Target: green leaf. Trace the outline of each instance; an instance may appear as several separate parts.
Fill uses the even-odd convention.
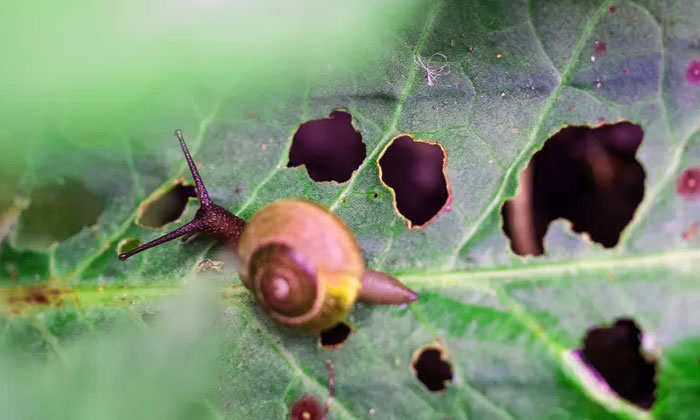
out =
[[[694,1],[444,1],[418,1],[399,13],[393,8],[356,37],[343,25],[344,42],[334,54],[317,57],[284,76],[284,65],[304,53],[304,43],[284,42],[284,29],[260,48],[224,57],[209,47],[203,63],[221,64],[213,77],[197,63],[197,38],[185,49],[182,74],[191,74],[186,82],[147,83],[131,86],[124,77],[98,91],[106,98],[120,98],[119,106],[96,107],[88,94],[71,107],[62,101],[42,103],[42,124],[26,125],[26,115],[1,136],[23,146],[21,174],[0,185],[25,199],[60,180],[77,179],[104,202],[97,224],[38,251],[17,233],[40,222],[24,211],[0,248],[0,349],[0,390],[27,383],[0,400],[2,418],[95,417],[93,401],[106,401],[103,411],[124,417],[284,418],[295,399],[308,392],[324,400],[328,393],[326,359],[335,365],[336,394],[330,408],[331,419],[380,418],[692,418],[700,409],[697,387],[700,328],[700,241],[682,235],[699,218],[700,202],[676,194],[676,179],[686,168],[700,165],[700,86],[685,79],[688,65],[700,56],[700,11]],[[207,241],[173,242],[121,263],[116,248],[124,238],[152,239],[162,234],[133,224],[144,200],[189,175],[172,132],[181,127],[214,201],[245,218],[278,197],[305,197],[321,203],[340,215],[357,235],[369,267],[395,273],[421,296],[408,307],[371,307],[358,304],[349,319],[355,331],[339,350],[326,350],[312,337],[293,334],[269,320],[239,283],[230,257]],[[628,120],[643,127],[644,139],[637,156],[646,171],[644,198],[615,248],[607,249],[588,241],[561,222],[550,225],[543,256],[523,258],[513,254],[502,228],[501,207],[516,194],[519,173],[549,137],[567,125],[596,125],[601,117],[606,121]],[[376,160],[392,138],[403,133],[443,144],[448,154],[447,176],[452,190],[451,210],[420,231],[409,230],[380,179]],[[575,355],[588,329],[630,316],[659,348],[657,405],[647,413],[606,388]],[[312,182],[303,167],[286,168],[291,138],[301,122],[326,117],[335,108],[347,109],[367,148],[367,156],[350,180],[341,184]],[[420,347],[437,343],[443,348],[455,376],[443,393],[430,393],[414,376],[409,363]],[[166,297],[184,294],[184,284],[215,284],[220,290],[217,321],[202,321],[195,310],[180,316],[162,310]],[[430,84],[414,57],[426,59],[437,52],[446,55],[450,70]],[[160,44],[167,52],[157,66],[135,67],[148,81],[177,60],[177,50],[169,37]],[[225,261],[223,275],[197,275],[197,264],[204,258]],[[102,66],[87,67],[86,90],[109,77]],[[67,71],[54,86],[45,78],[37,88],[63,93],[73,71]],[[131,56],[127,49],[118,56],[128,63],[154,55],[155,49],[143,49]],[[361,3],[353,16],[368,16],[380,9]],[[607,43],[607,53],[591,61],[596,41]],[[237,30],[214,34],[253,39],[255,35]],[[193,217],[197,205],[190,202],[178,224]],[[163,325],[151,327],[144,319],[162,313]],[[30,387],[30,372],[36,372],[45,387]],[[234,70],[235,57],[246,59],[244,71]],[[120,39],[108,37],[104,45],[113,47]],[[41,401],[56,411],[34,409]],[[124,355],[136,348],[145,350],[131,358]]]

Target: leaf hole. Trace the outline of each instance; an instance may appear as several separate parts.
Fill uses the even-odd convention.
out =
[[[621,232],[631,220],[644,194],[645,171],[635,156],[644,134],[640,126],[629,122],[615,124],[605,124],[593,129],[587,126],[569,126],[559,131],[546,142],[543,148],[534,155],[525,170],[521,173],[519,191],[514,199],[506,202],[502,208],[504,231],[510,240],[512,250],[518,255],[540,255],[544,253],[543,240],[551,221],[564,217],[572,222],[573,230],[578,233],[586,232],[592,240],[608,248],[617,245]]]
[[[159,313],[155,312],[142,312],[140,316],[142,321],[147,325],[153,327],[151,326],[155,326],[155,324],[160,315]]]
[[[325,349],[338,349],[347,340],[352,332],[352,328],[345,322],[340,322],[334,326],[321,332],[319,337],[320,343]]]
[[[655,401],[656,377],[656,360],[644,352],[642,344],[643,334],[634,321],[626,318],[620,318],[611,327],[601,327],[590,329],[585,336],[582,348],[577,351],[582,360],[597,373],[606,384],[622,398],[644,409],[649,409]]]
[[[434,345],[423,347],[413,358],[411,365],[413,372],[416,377],[429,391],[434,392],[442,391],[446,389],[447,385],[453,378],[452,368],[441,347]]]
[[[170,224],[175,222],[180,219],[186,208],[189,199],[197,197],[196,190],[193,185],[185,185],[184,180],[180,180],[168,189],[164,191],[156,193],[141,205],[139,214],[136,220],[136,224],[143,227],[153,229],[161,229]]]
[[[361,135],[352,124],[352,116],[346,112],[335,109],[328,118],[308,121],[300,125],[293,137],[292,144],[290,149],[288,167],[293,167],[304,165],[311,179],[318,182],[325,181],[333,181],[341,183],[347,181],[366,157],[366,148]]]
[[[382,196],[381,191],[377,189],[372,189],[374,190],[370,190],[367,192],[367,196],[370,201],[380,201],[380,200]]]
[[[446,173],[447,159],[446,151],[441,144],[424,140],[415,140],[409,135],[400,135],[393,139],[381,154],[378,160],[381,181],[392,191],[395,197],[395,205],[399,214],[406,219],[409,229],[420,229],[436,219],[440,212],[449,202],[451,198],[449,185]]]
[[[98,219],[104,208],[103,200],[94,193],[81,181],[71,178],[67,178],[61,182],[42,185],[38,187],[32,192],[29,206],[21,213],[15,242],[18,248],[40,251],[47,251],[53,244],[61,242],[80,232],[83,228],[96,225]]]
[[[141,245],[141,241],[139,238],[135,238],[131,237],[132,238],[124,238],[118,243],[117,248],[117,255],[128,252],[136,248]]]

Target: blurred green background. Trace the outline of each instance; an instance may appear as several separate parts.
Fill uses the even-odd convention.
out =
[[[397,38],[384,35],[390,26],[409,25],[410,2],[394,0],[348,2],[311,0],[289,2],[270,0],[250,1],[195,0],[98,2],[83,0],[72,0],[63,2],[4,2],[0,9],[0,60],[2,71],[0,82],[0,178],[0,206],[5,206],[30,148],[98,147],[105,148],[115,147],[108,134],[116,130],[128,132],[131,128],[164,114],[176,102],[188,102],[196,111],[226,95],[244,102],[280,87],[303,86],[302,80],[310,73],[328,66],[353,71],[383,57],[381,51],[390,51]],[[144,138],[144,142],[165,140]]]
[[[399,41],[389,29],[409,24],[410,2],[395,0],[324,1],[312,0],[292,2],[269,0],[243,1],[202,0],[104,1],[72,0],[61,2],[1,2],[0,17],[0,217],[14,204],[17,196],[26,201],[41,177],[51,179],[51,174],[36,174],[32,167],[36,155],[75,154],[75,166],[92,155],[123,154],[120,134],[134,138],[142,147],[162,148],[162,144],[176,145],[173,137],[142,136],[147,127],[159,126],[169,133],[178,127],[171,125],[186,108],[196,115],[189,122],[200,119],[221,100],[244,103],[273,99],[277,90],[304,89],[304,80],[329,66],[351,77],[354,71],[368,69]],[[174,302],[174,313],[160,307],[134,309],[135,320],[117,309],[50,311],[15,322],[5,330],[5,342],[16,344],[17,354],[0,352],[0,418],[218,418],[218,402],[208,399],[217,383],[214,369],[218,332],[213,315],[215,300],[186,298],[184,302]],[[46,324],[57,325],[80,340],[45,353],[43,332],[49,336],[55,332],[40,326]],[[71,211],[59,211],[58,207],[71,205],[72,196],[59,203],[60,197],[52,197],[42,221],[68,217]],[[141,312],[159,314],[153,322],[141,321]],[[36,360],[36,354],[54,354],[59,357]]]

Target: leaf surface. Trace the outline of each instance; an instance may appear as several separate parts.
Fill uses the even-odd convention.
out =
[[[105,202],[96,228],[86,228],[47,251],[26,249],[17,235],[9,235],[1,247],[3,298],[50,279],[61,291],[65,307],[47,308],[34,301],[19,315],[2,319],[0,341],[7,351],[60,357],[75,337],[111,331],[109,318],[143,326],[141,314],[156,310],[159,297],[179,294],[183,283],[198,282],[196,263],[207,257],[223,261],[227,257],[208,240],[168,244],[121,263],[116,257],[118,243],[125,238],[153,239],[162,233],[134,225],[141,203],[150,195],[189,175],[171,131],[182,127],[213,200],[245,218],[276,198],[297,196],[319,201],[342,217],[358,237],[369,267],[394,273],[419,292],[421,299],[405,308],[357,306],[349,319],[355,331],[336,352],[321,348],[312,337],[294,335],[269,321],[239,284],[230,262],[218,280],[225,291],[217,332],[216,374],[205,412],[229,418],[284,418],[294,400],[307,392],[326,399],[327,358],[336,366],[336,393],[330,417],[342,419],[379,418],[691,418],[700,408],[697,392],[700,325],[700,239],[684,239],[683,234],[699,218],[700,202],[676,194],[676,179],[686,168],[700,165],[700,87],[686,80],[687,66],[700,55],[700,11],[694,1],[662,2],[601,1],[517,2],[507,0],[475,2],[426,1],[418,4],[405,25],[378,29],[380,39],[395,39],[391,50],[367,43],[367,59],[350,71],[332,63],[309,73],[302,82],[240,98],[228,85],[174,103],[166,91],[161,106],[108,134],[103,147],[31,148],[19,185],[20,195],[31,196],[32,191],[56,179],[80,179]],[[549,137],[566,125],[595,125],[600,121],[630,120],[644,128],[644,139],[637,155],[646,173],[644,198],[616,247],[607,250],[571,231],[564,222],[553,222],[545,239],[545,256],[524,258],[513,254],[502,229],[501,206],[516,193],[518,174]],[[658,404],[648,413],[626,402],[602,385],[574,355],[588,329],[623,317],[630,317],[660,346]],[[376,160],[392,138],[404,133],[443,144],[448,154],[447,174],[452,190],[451,208],[422,230],[412,232],[395,210],[392,194],[380,181]],[[301,122],[326,117],[335,108],[347,109],[367,148],[367,156],[350,180],[341,184],[312,182],[303,167],[287,168],[290,140]],[[429,393],[414,377],[409,364],[417,349],[438,342],[448,355],[454,377],[443,393]],[[446,54],[450,70],[430,85],[414,57],[428,58],[435,53]],[[165,390],[173,395],[206,395],[206,385]],[[69,362],[65,380],[77,383],[86,373]],[[160,375],[187,359],[178,354],[156,371]],[[193,217],[197,205],[190,202],[178,224]],[[607,43],[606,53],[594,60],[596,40]],[[143,393],[155,391],[142,377]],[[185,381],[193,374],[185,372],[172,381]]]

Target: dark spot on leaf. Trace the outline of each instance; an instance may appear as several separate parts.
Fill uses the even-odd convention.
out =
[[[38,187],[32,192],[29,205],[22,213],[20,217],[16,240],[18,247],[38,251],[45,251],[54,244],[65,240],[79,232],[85,227],[96,224],[99,217],[103,210],[103,200],[87,188],[83,182],[75,179],[66,179],[62,182],[42,185]]]
[[[612,327],[606,327],[594,328],[588,331],[584,339],[583,346],[579,351],[582,360],[597,372],[608,385],[621,397],[642,408],[648,409],[652,406],[655,400],[654,392],[656,387],[655,377],[656,373],[656,360],[650,360],[642,353],[641,344],[642,333],[633,320],[627,319],[618,319]]]
[[[690,62],[687,68],[686,73],[686,79],[688,83],[695,85],[700,85],[700,59],[695,59]]]
[[[617,11],[617,7],[615,6],[610,6],[609,8],[609,12],[611,13],[615,13]]]
[[[374,189],[367,192],[367,195],[370,200],[375,201],[379,200],[380,196],[381,198],[381,193],[378,189]]]
[[[49,300],[46,294],[40,292],[36,292],[36,293],[29,294],[27,297],[27,301],[42,305],[47,305],[49,304]]]
[[[543,239],[552,220],[563,218],[570,220],[574,231],[579,233],[586,232],[590,238],[606,247],[613,247],[618,242],[620,233],[630,221],[644,194],[644,170],[634,155],[642,142],[643,130],[638,125],[624,122],[595,128],[584,126],[570,126],[561,130],[549,139],[541,150],[534,155],[528,166],[532,178],[525,189],[522,185],[518,197],[505,203],[502,209],[505,233],[510,238],[513,251],[520,255],[540,255],[544,252]]]
[[[290,413],[290,420],[322,420],[327,418],[328,411],[325,405],[317,400],[314,396],[308,395],[304,395],[295,402],[291,408]]]
[[[416,229],[423,227],[433,220],[444,206],[449,203],[450,198],[449,185],[445,171],[447,164],[447,157],[444,149],[440,144],[422,140],[414,140],[410,135],[402,135],[393,139],[381,154],[378,160],[382,182],[394,192],[396,207],[399,213],[407,219],[409,228]]]
[[[334,326],[321,332],[320,335],[320,342],[322,346],[328,349],[336,349],[342,345],[346,341],[350,334],[351,334],[352,330],[348,324],[344,322],[340,322]]]
[[[627,74],[629,71],[629,69],[625,67],[626,68],[622,68],[622,72],[625,74]]]
[[[39,305],[42,306],[59,306],[63,304],[63,295],[69,292],[47,285],[41,285],[37,286],[27,286],[11,289],[7,298],[7,302],[12,312],[16,314],[20,314],[33,306]]]
[[[118,243],[117,248],[117,255],[128,252],[136,248],[141,244],[141,240],[137,238],[124,238]]]
[[[411,365],[415,375],[422,384],[429,390],[433,392],[442,391],[446,388],[448,382],[452,380],[453,376],[451,366],[449,362],[443,359],[442,349],[436,346],[425,346],[413,360]]]
[[[677,191],[680,196],[688,199],[700,197],[700,167],[693,167],[685,170],[680,176],[677,181]]]
[[[184,185],[182,180],[166,191],[148,199],[141,207],[139,216],[135,223],[146,228],[156,229],[160,229],[171,223],[177,221],[182,215],[186,208],[189,199],[197,196],[195,187],[191,185]]]
[[[600,57],[606,54],[607,50],[607,43],[603,41],[596,40],[595,42],[594,40],[594,54],[596,57]]]
[[[152,313],[147,312],[143,312],[142,314],[141,312],[141,318],[144,323],[152,326],[158,318],[159,314],[154,312]]]
[[[329,181],[344,182],[348,180],[364,159],[366,155],[366,148],[362,140],[362,135],[352,126],[352,117],[349,113],[341,111],[333,111],[327,119],[312,120],[302,124],[294,135],[289,157],[288,167],[294,167],[305,164],[309,176],[315,181]]]

